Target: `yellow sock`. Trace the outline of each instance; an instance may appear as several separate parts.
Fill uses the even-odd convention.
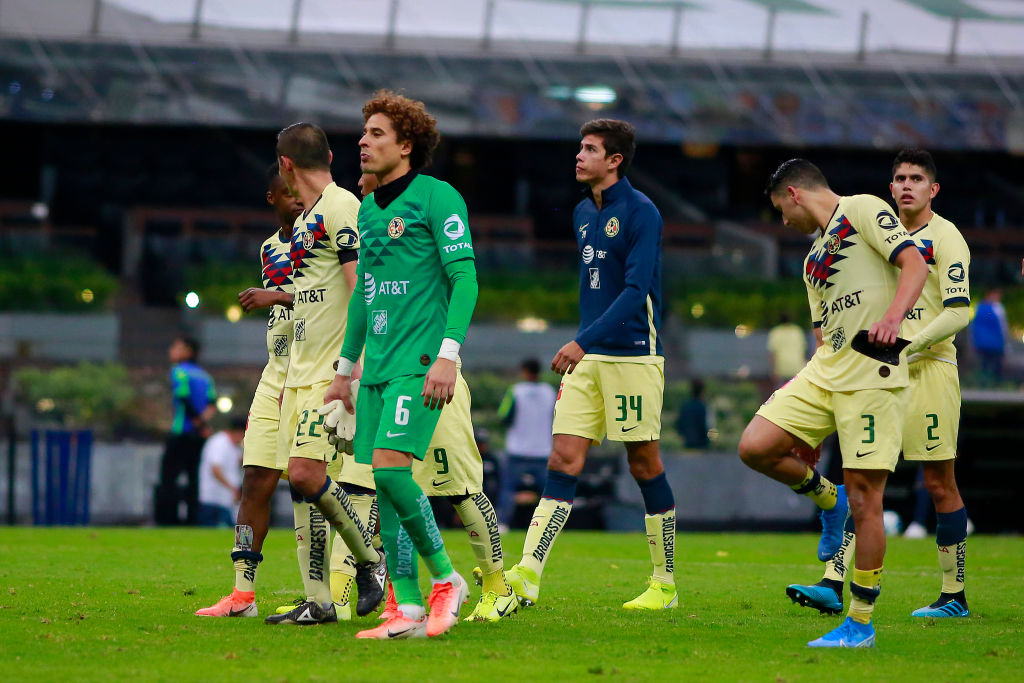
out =
[[[954,545],[944,546],[938,546],[938,555],[939,563],[942,573],[942,584],[941,593],[955,594],[965,590],[966,539]]]
[[[824,510],[831,510],[837,503],[837,486],[808,466],[806,475],[802,482],[791,487],[796,493],[807,496],[820,508]]]
[[[356,564],[355,559],[341,535],[335,532],[330,561],[330,583],[332,599],[338,605],[344,605],[349,602],[352,583],[356,574]],[[351,493],[349,497],[352,506],[359,518],[368,530],[374,529],[377,525],[376,495]]]
[[[570,503],[549,498],[542,497],[536,508],[527,532],[522,559],[520,564],[534,571],[540,578],[551,549],[557,536],[565,525],[567,521],[572,508]]]
[[[645,515],[645,526],[653,567],[652,579],[664,584],[674,585],[674,547],[676,524],[674,507],[665,513],[653,515]]]
[[[318,602],[323,606],[329,606],[332,600],[326,564],[330,540],[329,528],[324,517],[317,508],[308,503],[299,501],[293,504],[298,561],[307,600]]]
[[[491,503],[485,494],[481,492],[467,497],[455,503],[455,507],[467,533],[474,556],[482,572],[482,591],[485,593],[493,591],[499,595],[506,596],[511,594],[511,588],[507,583],[504,576],[502,548],[496,513]]]
[[[826,562],[825,572],[823,578],[837,581],[841,584],[845,582],[845,578],[847,571],[850,566],[850,561],[854,555],[856,543],[856,537],[854,533],[850,531],[844,531],[843,542],[836,554],[832,559]]]
[[[862,624],[868,624],[871,620],[875,601],[880,593],[880,582],[882,567],[871,570],[863,570],[854,568],[851,584],[851,602],[847,616]]]

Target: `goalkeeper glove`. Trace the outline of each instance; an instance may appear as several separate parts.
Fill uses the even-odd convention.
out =
[[[318,408],[318,413],[324,416],[324,429],[328,436],[328,440],[338,453],[354,453],[353,444],[356,426],[356,416],[347,411],[344,404],[341,400],[336,399]],[[360,383],[358,379],[351,382],[351,402],[355,404]]]

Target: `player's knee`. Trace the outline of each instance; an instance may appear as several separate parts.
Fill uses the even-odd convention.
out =
[[[317,493],[324,483],[324,477],[322,473],[312,468],[300,466],[289,466],[289,481],[291,486],[302,493],[307,498]]]
[[[661,474],[664,470],[660,457],[656,455],[653,457],[639,457],[633,456],[629,457],[629,465],[630,473],[636,481],[646,481],[654,478]]]
[[[865,520],[876,516],[880,518],[882,513],[882,502],[881,493],[870,487],[853,482],[846,481],[846,490],[850,513],[856,520]]]
[[[940,506],[959,495],[955,480],[950,476],[943,476],[943,473],[930,473],[927,469],[925,472],[925,487],[931,497],[936,504]]]
[[[749,467],[756,470],[762,469],[774,459],[770,444],[749,425],[741,437],[738,447],[738,453],[741,460]]]
[[[549,458],[548,465],[549,470],[571,475],[576,476],[582,471],[585,456],[581,456],[565,449],[561,449],[556,446],[553,449]]]

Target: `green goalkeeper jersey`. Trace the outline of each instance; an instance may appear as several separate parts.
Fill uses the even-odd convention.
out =
[[[450,273],[457,267],[465,271],[465,264],[452,265],[462,260],[472,266],[474,257],[465,202],[459,193],[447,183],[428,176],[411,173],[380,188],[363,200],[358,217],[361,245],[357,276],[364,289],[363,296],[353,295],[349,313],[349,326],[341,356],[355,361],[365,344],[365,354],[362,381],[364,385],[382,384],[400,376],[425,375],[437,355],[443,338],[450,337],[461,343],[464,339],[473,304],[465,315],[449,316],[451,292]],[[472,276],[475,285],[475,270],[471,268]]]

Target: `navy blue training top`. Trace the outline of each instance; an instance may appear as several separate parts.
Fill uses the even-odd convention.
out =
[[[602,207],[599,211],[591,193],[574,209],[574,225],[581,260],[579,302],[581,321],[575,340],[586,353],[619,356],[664,355],[660,333],[661,321],[661,282],[662,274],[661,251],[663,221],[657,209],[644,194],[634,189],[624,177],[602,192]]]

